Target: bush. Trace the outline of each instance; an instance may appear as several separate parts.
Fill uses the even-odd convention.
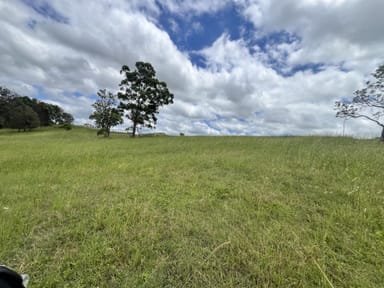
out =
[[[61,125],[60,128],[62,128],[66,130],[71,130],[72,129],[72,125],[69,123],[65,123]]]
[[[102,128],[97,131],[97,136],[102,136],[107,137],[108,134],[105,128]]]

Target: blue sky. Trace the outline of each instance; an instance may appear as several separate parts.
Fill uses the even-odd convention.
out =
[[[188,53],[193,64],[199,67],[205,68],[206,64],[203,57],[199,53],[200,50],[210,46],[225,32],[231,40],[245,39],[246,46],[251,54],[255,52],[255,47],[267,54],[270,46],[282,44],[286,43],[291,44],[295,42],[300,42],[300,38],[296,35],[288,32],[284,30],[276,31],[266,34],[261,31],[250,21],[243,16],[240,10],[235,3],[230,3],[214,13],[206,13],[199,15],[194,15],[188,16],[175,14],[160,5],[160,15],[158,19],[158,23],[159,27],[168,33],[174,43],[180,50]],[[277,60],[270,56],[265,63],[283,75],[292,75],[299,71],[310,70],[316,73],[320,70],[323,65],[322,63],[307,63],[303,65],[298,65],[287,71],[282,70],[285,65],[284,61],[289,55],[284,55],[283,59]]]
[[[244,34],[248,35],[255,32],[253,25],[242,17],[236,9],[234,3],[226,6],[222,9],[213,13],[207,13],[200,15],[193,15],[185,17],[184,15],[175,15],[166,9],[162,8],[160,13],[159,22],[159,27],[167,32],[173,41],[181,51],[198,51],[206,47],[208,47],[224,32],[228,33],[232,39],[239,39]]]
[[[78,124],[90,123],[88,118],[97,90],[105,88],[115,92],[121,79],[119,72],[122,65],[126,64],[133,68],[135,61],[146,61],[152,63],[160,80],[164,80],[175,95],[175,103],[161,110],[157,130],[171,134],[206,135],[335,135],[341,134],[343,121],[335,118],[334,101],[352,97],[354,91],[360,88],[379,64],[383,63],[384,36],[381,31],[384,21],[379,12],[384,10],[384,2],[377,0],[364,1],[326,0],[235,0],[197,0],[191,1],[161,0],[124,0],[74,1],[16,0],[0,2],[0,35],[3,41],[0,45],[0,84],[13,89],[20,94],[34,96],[61,106],[74,115]],[[369,137],[377,133],[377,127],[365,121],[348,121],[346,132],[358,137]],[[124,126],[130,126],[127,120]]]
[[[28,0],[22,0],[24,4],[31,8],[37,13],[45,18],[52,20],[59,23],[69,24],[69,18],[63,15],[60,11],[56,10],[53,6],[51,6],[49,2],[44,1]],[[32,19],[32,20],[27,23],[32,23],[36,24],[36,21]],[[35,27],[30,27],[33,28]]]

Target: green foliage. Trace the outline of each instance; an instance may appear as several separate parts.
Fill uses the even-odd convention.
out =
[[[64,129],[67,130],[72,130],[72,126],[71,123],[65,123],[59,126],[59,127]]]
[[[5,127],[6,121],[5,117],[2,115],[0,115],[0,129]],[[0,104],[1,106],[1,102]]]
[[[336,101],[336,108],[338,111],[335,117],[348,118],[363,118],[373,122],[382,127],[381,141],[384,141],[384,65],[382,65],[372,74],[375,79],[375,82],[368,81],[366,87],[360,90],[358,90],[353,94],[355,95],[352,101],[348,102],[344,101]]]
[[[26,131],[35,128],[39,127],[40,123],[38,116],[31,107],[21,104],[12,109],[12,113],[10,115],[9,119],[9,123],[8,123],[10,128]]]
[[[69,125],[73,123],[74,119],[72,115],[68,113],[64,112],[61,114],[61,118],[58,123],[59,124],[69,124]]]
[[[126,134],[115,134],[111,141],[94,141],[94,130],[74,127],[70,134],[58,129],[45,128],[29,135],[0,130],[0,168],[0,260],[4,263],[31,275],[31,287],[306,287],[341,287],[381,287],[384,279],[384,192],[382,182],[384,178],[382,144],[372,141],[343,138],[295,137],[145,137],[138,141],[127,141]]]
[[[97,136],[101,136],[108,137],[109,135],[109,133],[107,133],[106,129],[102,128],[97,131]]]
[[[96,127],[101,128],[97,134],[98,136],[102,134],[107,138],[110,134],[110,128],[123,123],[122,115],[121,111],[117,107],[117,101],[116,97],[113,93],[105,91],[107,89],[102,89],[97,92],[99,99],[92,105],[95,110],[89,117],[89,118],[94,120],[96,124]]]
[[[13,100],[15,96],[13,92],[6,88],[0,86],[0,128],[4,128],[9,127],[9,123],[10,113],[14,105],[13,104]]]
[[[169,92],[166,83],[159,81],[156,77],[156,72],[150,63],[137,62],[135,71],[131,71],[129,67],[125,65],[122,68],[120,72],[124,77],[120,84],[120,92],[117,94],[120,101],[119,107],[126,112],[125,116],[132,121],[132,136],[135,137],[138,126],[143,126],[149,128],[155,128],[157,121],[157,115],[161,106],[173,103],[173,94]]]
[[[10,120],[13,119],[13,122],[17,118],[14,114],[16,108],[22,106],[26,106],[31,108],[36,114],[39,120],[39,126],[60,125],[66,123],[70,124],[75,120],[71,114],[67,113],[60,107],[56,105],[50,104],[25,96],[20,96],[6,88],[0,86],[0,128],[10,128],[11,126]]]

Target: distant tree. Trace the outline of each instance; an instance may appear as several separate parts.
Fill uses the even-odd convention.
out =
[[[74,120],[74,118],[70,113],[64,112],[61,114],[61,118],[59,124],[72,124]]]
[[[72,128],[72,127],[71,123],[65,123],[61,125],[60,124],[59,128],[62,128],[66,130],[71,130]]]
[[[380,126],[382,130],[380,139],[384,142],[384,71],[384,65],[382,65],[372,74],[375,79],[374,82],[368,81],[365,88],[361,89],[354,92],[354,98],[350,101],[337,101],[335,105],[336,105],[337,112],[336,117],[347,118],[363,118],[371,121],[375,123]]]
[[[27,131],[28,130],[39,127],[40,123],[38,116],[34,110],[30,107],[26,105],[22,104],[15,107],[10,115],[9,123],[9,127],[15,129]]]
[[[5,126],[6,120],[5,119],[1,114],[0,117],[0,129],[4,128]],[[1,106],[1,102],[0,104]]]
[[[2,99],[0,97],[0,129],[6,127],[7,127],[7,123],[9,122],[9,113],[10,107],[8,103]]]
[[[126,112],[125,116],[132,121],[132,136],[135,137],[138,127],[143,126],[149,128],[155,128],[157,121],[156,113],[157,115],[161,106],[173,103],[173,94],[169,92],[166,83],[159,81],[156,77],[156,72],[150,63],[137,62],[135,71],[131,71],[129,67],[125,65],[122,68],[120,72],[124,77],[120,84],[120,92],[118,92],[118,97],[120,101],[119,107]]]
[[[50,118],[49,110],[50,104],[40,101],[36,99],[32,99],[32,106],[33,110],[37,113],[40,121],[40,126],[48,126],[52,124],[53,124]]]
[[[95,121],[97,127],[101,129],[98,134],[102,134],[106,137],[110,136],[110,131],[111,127],[118,125],[123,123],[122,113],[117,107],[117,97],[113,93],[109,92],[105,89],[100,89],[97,93],[99,99],[91,106],[96,110],[88,117]]]
[[[13,104],[14,99],[16,95],[10,90],[4,87],[0,86],[0,128],[3,128],[8,127],[10,112],[12,110]]]
[[[37,114],[39,118],[40,122],[40,126],[48,126],[53,124],[51,119],[50,118],[51,114],[50,116],[49,110],[50,112],[50,106],[54,106],[54,105],[46,103],[37,99],[33,98],[32,99],[28,97],[24,96],[25,97],[19,97],[15,98],[17,104],[15,105],[24,104],[32,108]]]
[[[14,112],[17,107],[22,106],[27,106],[33,109],[34,112],[38,115],[39,121],[39,126],[45,126],[63,124],[67,123],[71,123],[75,120],[71,114],[67,113],[60,107],[56,105],[46,103],[37,99],[32,98],[25,96],[21,96],[10,90],[4,87],[0,87],[0,128],[9,127],[10,129],[10,119]],[[16,112],[20,112],[18,108]],[[13,117],[14,121],[17,117]]]
[[[64,112],[64,110],[60,107],[56,105],[50,105],[48,109],[49,119],[50,119],[50,123],[54,125],[61,125],[67,123],[71,124],[74,120],[73,116],[71,114]]]
[[[15,97],[15,93],[12,92],[12,91],[5,87],[0,86],[0,97],[3,98],[13,98]]]

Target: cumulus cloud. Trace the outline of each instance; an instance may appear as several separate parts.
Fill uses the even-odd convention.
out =
[[[24,95],[39,97],[45,101],[59,105],[75,116],[78,124],[87,122],[97,89],[106,88],[115,92],[121,79],[119,70],[124,63],[133,68],[136,61],[148,61],[156,68],[158,78],[166,82],[175,96],[175,103],[161,109],[157,130],[172,134],[247,135],[342,134],[343,120],[335,118],[334,101],[351,96],[353,92],[363,86],[366,78],[383,60],[384,37],[380,30],[384,23],[380,14],[384,9],[384,2],[379,0],[365,1],[361,0],[345,1],[312,0],[308,1],[247,0],[225,1],[220,0],[188,1],[165,0],[115,1],[40,1],[19,0],[0,2],[0,66],[0,83]],[[187,33],[175,22],[170,26],[173,31],[166,31],[161,22],[162,13],[186,18],[192,29],[202,37],[211,31],[203,23],[204,15],[213,14],[224,9],[234,9],[236,15],[242,17],[243,25],[241,35],[233,36],[227,28],[211,43],[198,50],[180,49],[168,33]],[[347,121],[346,132],[359,136],[371,136],[377,133],[375,125],[362,121]],[[196,65],[191,56],[196,55],[203,59],[204,65]],[[243,29],[252,22],[250,34]]]
[[[176,0],[163,0],[160,5],[171,12],[174,13],[185,16],[185,14],[190,14],[197,15],[205,13],[210,13],[215,12],[223,8],[232,2],[228,0],[208,0],[210,1],[202,0],[197,0],[193,1],[183,0],[182,1]]]
[[[380,31],[384,21],[380,11],[384,10],[384,2],[379,0],[365,1],[357,0],[349,1],[341,0],[337,1],[321,0],[301,1],[289,0],[285,1],[271,0],[241,1],[244,15],[265,33],[269,33],[273,31],[288,31],[299,36],[302,41],[300,49],[290,54],[289,61],[290,65],[317,62],[337,64],[341,63],[351,69],[358,69],[365,73],[371,71],[382,61],[381,50],[384,40],[384,36]]]

